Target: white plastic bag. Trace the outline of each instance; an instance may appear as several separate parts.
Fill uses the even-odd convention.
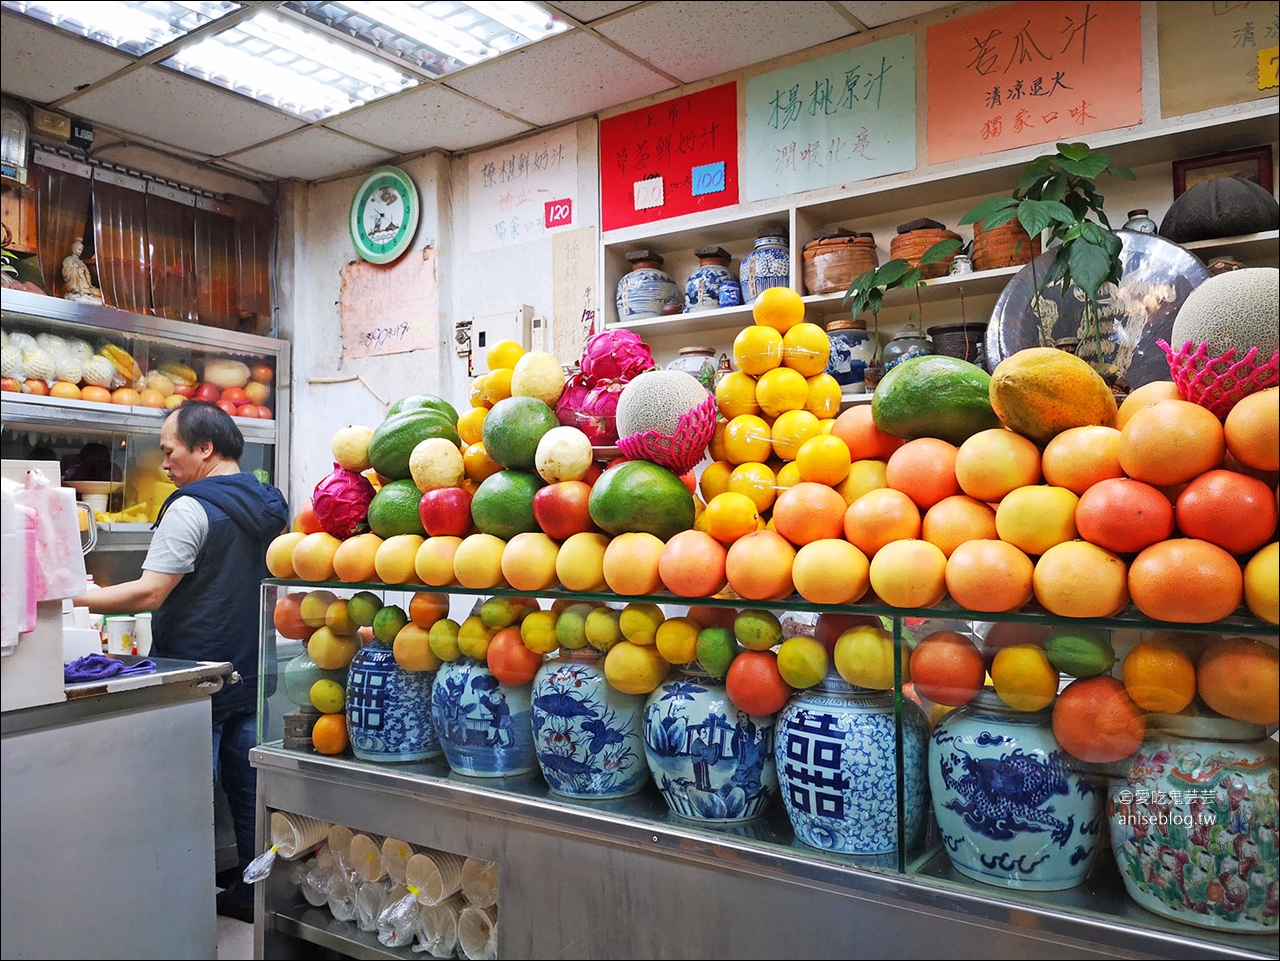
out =
[[[53,486],[48,477],[38,469],[28,470],[26,487],[15,494],[15,504],[35,511],[37,518],[36,558],[42,581],[37,600],[46,601],[78,597],[86,591],[87,575],[81,545],[74,490]]]
[[[28,551],[34,547],[34,532],[28,536],[28,511],[16,506],[15,497],[21,486],[6,478],[0,480],[0,556],[4,557],[3,572],[0,581],[0,650],[7,655],[17,646],[20,634],[34,629],[37,611],[35,600],[34,583],[30,581]]]

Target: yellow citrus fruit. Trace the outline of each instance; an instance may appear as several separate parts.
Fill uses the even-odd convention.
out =
[[[1053,702],[1058,690],[1059,676],[1042,647],[1034,644],[1017,644],[1001,649],[995,656],[990,673],[997,695],[1011,708],[1022,711],[1037,711],[1047,707]]]
[[[1046,485],[1016,487],[1001,499],[996,510],[996,528],[1000,539],[1012,544],[1028,555],[1039,556],[1055,545],[1076,540],[1075,510],[1080,498],[1068,489]]]
[[[821,419],[830,420],[832,424],[839,411],[842,400],[842,393],[840,385],[834,377],[824,371],[807,379],[808,393],[805,408]]]
[[[830,341],[828,335],[820,326],[810,323],[801,323],[790,328],[783,337],[783,365],[798,372],[807,378],[816,376],[826,371],[830,353]]]
[[[457,423],[458,434],[463,443],[468,446],[481,442],[482,436],[482,427],[489,408],[483,407],[473,407],[461,414]]]
[[[513,372],[511,368],[498,368],[485,375],[485,385],[483,391],[484,398],[490,406],[510,397]]]
[[[658,605],[650,603],[632,602],[622,609],[619,619],[619,628],[625,640],[634,644],[650,646],[654,644],[657,630],[665,620],[665,614]]]
[[[513,369],[521,357],[525,355],[525,350],[519,343],[512,340],[501,340],[490,346],[486,352],[486,363],[489,370],[494,371],[501,369]]]
[[[708,444],[708,454],[712,460],[726,460],[724,452],[724,435],[728,422],[724,417],[717,417],[712,436]]]
[[[745,494],[731,491],[727,491],[716,496],[708,503],[703,515],[708,533],[723,544],[728,545],[758,528],[759,515],[755,503]]]
[[[433,651],[430,644],[430,631],[410,621],[398,632],[393,643],[393,656],[397,664],[407,672],[436,671],[441,665],[442,661]]]
[[[445,618],[432,625],[428,632],[428,641],[433,654],[442,660],[450,662],[459,659],[462,655],[459,647],[458,640],[460,625],[451,619]]]
[[[766,464],[755,462],[748,462],[734,468],[730,476],[727,490],[744,494],[750,498],[760,514],[767,512],[772,506],[777,495],[776,488],[776,478],[772,469]]]
[[[556,632],[557,612],[551,610],[531,612],[520,624],[521,637],[526,647],[538,654],[550,654],[559,647],[559,640]]]
[[[838,485],[837,489],[847,504],[851,504],[862,495],[872,490],[887,488],[886,471],[886,462],[879,460],[859,460],[852,463],[845,480]]]
[[[715,460],[704,469],[699,481],[699,489],[704,501],[709,501],[718,494],[728,490],[728,483],[735,465],[726,460]]]
[[[1261,620],[1271,624],[1280,624],[1280,549],[1280,545],[1273,541],[1259,550],[1248,562],[1244,569],[1244,599],[1250,611]]]
[[[771,430],[769,424],[756,415],[739,415],[728,422],[724,437],[725,459],[732,464],[736,465],[748,462],[766,462],[772,452]]]
[[[791,461],[795,459],[801,444],[820,433],[819,419],[807,410],[797,409],[787,411],[779,415],[772,426],[772,435],[773,451],[776,456],[784,461]]]
[[[1167,713],[1178,713],[1190,705],[1196,694],[1196,666],[1184,647],[1171,637],[1158,635],[1140,642],[1130,649],[1124,660],[1122,672],[1124,686],[1130,698],[1140,707],[1148,711]]]
[[[785,640],[779,645],[777,653],[777,666],[782,677],[792,688],[801,689],[812,687],[825,678],[829,665],[829,657],[826,647],[814,638],[805,636],[796,636]]]
[[[805,307],[801,296],[795,291],[787,287],[778,286],[764,289],[757,297],[753,304],[753,317],[757,325],[768,327],[784,333],[804,320]]]
[[[469,390],[469,402],[472,407],[483,407],[487,408],[493,405],[485,399],[485,389],[488,382],[489,374],[483,374],[474,378],[471,382]]]
[[[718,411],[723,418],[730,419],[741,414],[758,414],[760,409],[756,396],[756,380],[742,371],[732,371],[724,376],[716,386],[715,397]]]
[[[733,345],[733,361],[743,374],[758,376],[781,365],[783,354],[783,337],[775,328],[762,326],[751,326],[743,329],[735,338]]]
[[[325,714],[333,714],[343,711],[345,703],[345,688],[335,680],[321,678],[314,683],[309,690],[310,701],[315,708]]]
[[[610,686],[624,694],[639,695],[652,693],[666,678],[670,669],[670,664],[654,646],[638,644],[624,640],[613,645],[608,651],[604,665],[605,676]]]
[[[685,664],[693,662],[696,658],[696,647],[700,626],[692,619],[686,616],[665,619],[655,633],[655,647],[665,660],[672,664]]]
[[[819,424],[822,433],[827,434],[831,433],[837,419],[833,417],[826,418],[820,419]]]
[[[814,482],[836,487],[845,481],[851,469],[851,457],[848,447],[844,441],[833,435],[820,433],[803,442],[795,458],[801,480]]]
[[[468,446],[463,452],[464,470],[467,478],[478,483],[502,469],[500,465],[488,455],[487,451],[482,442],[477,442]]]
[[[461,655],[479,660],[485,660],[489,643],[496,631],[486,626],[478,615],[472,615],[465,619],[459,627],[457,638],[457,646]]]
[[[801,480],[798,465],[793,461],[785,463],[777,472],[776,477],[776,486],[779,490],[795,486]]]
[[[777,417],[785,412],[804,410],[808,395],[808,386],[806,380],[798,371],[785,367],[779,367],[761,374],[755,385],[756,399],[763,413],[768,416]]]
[[[848,683],[860,687],[878,690],[891,690],[895,685],[894,668],[894,641],[890,631],[870,626],[855,626],[843,632],[836,641],[833,654],[833,660],[838,673]],[[901,663],[905,675],[909,658],[903,656]]]
[[[584,631],[588,644],[599,651],[607,652],[616,644],[624,642],[620,627],[620,610],[603,606],[592,609],[586,617]]]
[[[320,716],[314,723],[311,734],[314,749],[318,753],[328,755],[337,755],[345,751],[349,743],[349,739],[345,714],[339,713],[327,713]]]

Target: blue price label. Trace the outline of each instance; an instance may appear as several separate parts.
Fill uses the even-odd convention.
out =
[[[692,190],[692,195],[696,196],[721,192],[725,191],[725,161],[693,167],[691,172]]]

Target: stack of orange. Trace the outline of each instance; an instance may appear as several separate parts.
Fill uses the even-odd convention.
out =
[[[471,407],[459,415],[457,428],[463,447],[463,457],[468,489],[472,491],[487,477],[501,470],[501,466],[489,456],[482,442],[483,425],[489,409],[495,404],[511,396],[511,384],[515,366],[525,352],[519,343],[508,339],[494,343],[486,352],[485,358],[488,371],[472,379],[469,396]]]

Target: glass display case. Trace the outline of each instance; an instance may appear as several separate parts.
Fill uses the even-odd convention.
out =
[[[929,915],[930,941],[955,934],[985,956],[1038,956],[1050,941],[1057,956],[1276,957],[1276,729],[1218,715],[1199,698],[1179,711],[1179,684],[1159,681],[1141,727],[1115,723],[1104,698],[1053,717],[1070,687],[1090,678],[1111,689],[1130,668],[1170,675],[1151,653],[1235,651],[1263,644],[1273,661],[1277,629],[1243,613],[1214,624],[1182,625],[1146,619],[1131,607],[1113,618],[1058,619],[1033,605],[1012,613],[975,615],[948,600],[929,610],[901,610],[874,603],[835,607],[802,601],[750,602],[731,595],[702,599],[549,591],[534,595],[515,591],[268,580],[263,584],[262,663],[259,718],[260,829],[273,810],[285,810],[445,851],[502,862],[498,957],[595,956],[618,949],[693,957],[745,955],[848,956],[861,925],[875,925],[879,952],[920,950],[920,913]],[[666,736],[650,726],[650,713],[665,715],[708,681],[677,667],[645,702],[644,749],[653,778],[632,795],[596,800],[573,797],[539,751],[539,772],[479,777],[459,771],[441,729],[442,756],[396,764],[361,759],[362,750],[318,753],[305,735],[318,716],[311,685],[348,670],[322,671],[310,658],[301,617],[362,591],[411,612],[419,595],[444,590],[451,618],[460,624],[490,598],[538,598],[540,609],[562,612],[573,601],[604,605],[658,604],[667,618],[687,616],[708,624],[746,608],[772,611],[786,636],[814,636],[825,643],[853,628],[871,627],[892,643],[892,673],[879,693],[841,685],[834,666],[815,688],[795,692],[779,714],[747,719],[766,747],[765,773],[718,786],[714,772],[686,776],[683,791],[720,793],[728,806],[680,811],[656,757]],[[393,956],[353,924],[334,920],[283,878],[272,878],[259,901],[259,944],[292,938],[326,945],[354,956]],[[1052,687],[1013,707],[992,686],[993,658],[1010,649],[1052,652]],[[976,681],[958,696],[907,672],[914,651],[954,641],[978,653]],[[545,889],[574,892],[575,915],[610,910],[610,897],[652,898],[664,923],[614,918],[604,941],[568,924]],[[697,939],[702,922],[726,906],[769,919],[718,928],[712,954]],[[737,758],[744,719],[731,708],[711,764]],[[768,799],[755,816],[732,801],[749,779]],[[573,852],[533,850],[556,836],[572,837]],[[788,925],[786,907],[797,897],[810,922]],[[656,858],[669,885],[646,888]],[[347,713],[364,692],[347,677]],[[1242,693],[1241,676],[1228,674],[1225,691]],[[368,641],[351,636],[351,650],[369,651]],[[553,718],[551,737],[571,738]],[[569,757],[585,762],[585,748],[570,748]],[[432,672],[439,688],[449,663]]]

